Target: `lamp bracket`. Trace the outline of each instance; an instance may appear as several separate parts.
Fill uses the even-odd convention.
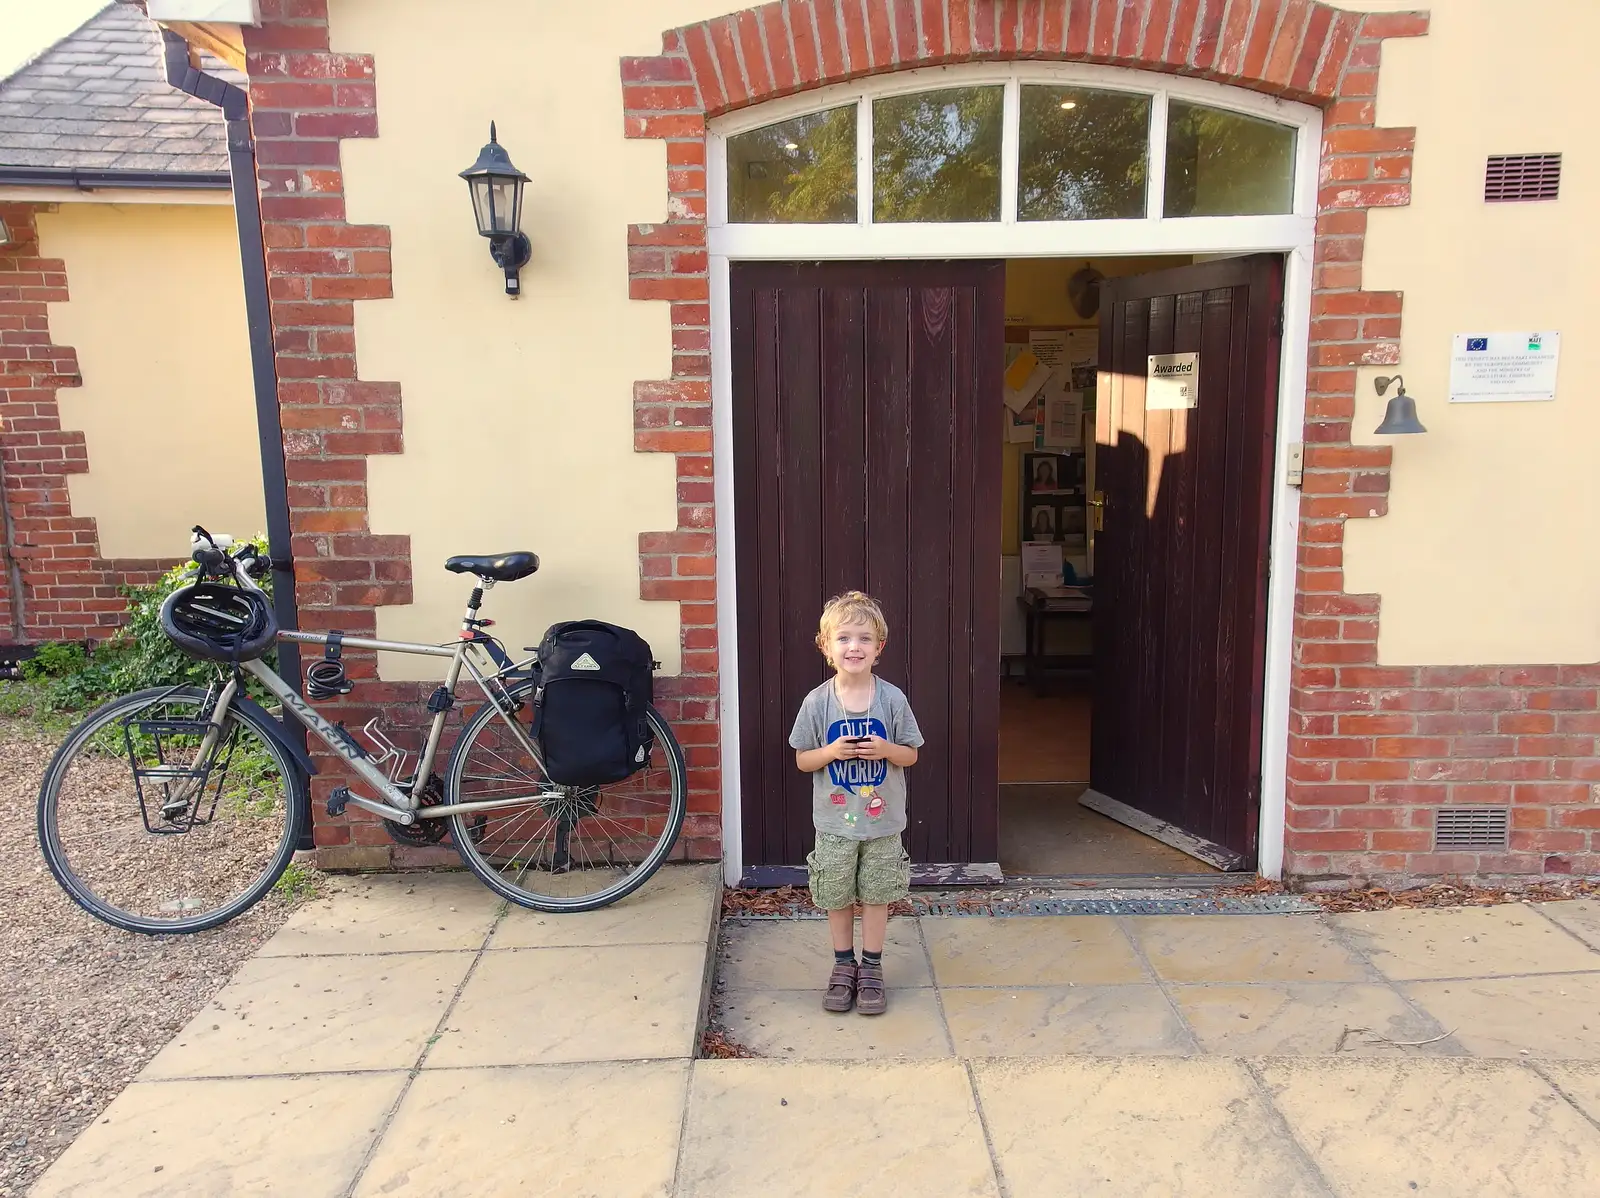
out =
[[[520,294],[520,283],[518,272],[531,258],[531,243],[526,235],[520,232],[512,235],[497,235],[490,238],[490,251],[493,261],[504,270],[506,283],[506,294],[516,299]]]

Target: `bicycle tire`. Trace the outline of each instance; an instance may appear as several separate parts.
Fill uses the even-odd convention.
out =
[[[452,840],[465,865],[496,894],[523,907],[550,913],[572,913],[595,910],[614,903],[641,888],[663,864],[677,842],[687,811],[687,771],[683,752],[666,720],[651,706],[646,713],[655,736],[656,751],[663,753],[670,782],[670,806],[663,831],[646,860],[617,884],[590,895],[568,899],[530,891],[511,882],[477,850],[471,821],[474,813],[459,813],[449,817]],[[446,803],[462,802],[461,779],[473,746],[486,728],[501,721],[496,706],[486,703],[463,729],[448,764],[445,782]],[[519,705],[538,687],[536,681],[528,680],[509,688],[508,696]]]
[[[53,876],[75,903],[99,920],[131,932],[156,935],[189,934],[216,927],[242,914],[267,894],[288,867],[302,833],[306,812],[306,782],[294,760],[263,725],[269,718],[244,708],[231,708],[229,718],[250,729],[261,741],[283,783],[286,808],[283,835],[264,872],[249,886],[221,907],[187,918],[165,919],[135,915],[103,899],[74,868],[63,844],[58,823],[62,783],[88,740],[118,717],[152,707],[161,699],[203,703],[208,691],[196,686],[150,688],[114,699],[94,710],[72,730],[53,756],[42,778],[37,811],[37,831],[41,849]]]

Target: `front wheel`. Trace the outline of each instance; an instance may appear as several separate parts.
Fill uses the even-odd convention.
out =
[[[560,787],[549,782],[538,758],[526,742],[527,725],[514,726],[494,703],[486,703],[465,727],[449,762],[446,790],[450,804],[525,796],[527,802],[488,811],[450,815],[452,838],[466,865],[496,893],[525,907],[548,912],[582,912],[603,907],[637,890],[667,858],[681,830],[687,806],[687,775],[682,752],[666,721],[652,707],[646,712],[655,743],[647,766],[621,782],[599,787]],[[519,713],[537,685],[530,681],[511,688],[509,696]]]
[[[294,762],[265,726],[266,716],[234,706],[219,724],[212,724],[214,695],[200,687],[155,688],[115,699],[90,714],[68,736],[45,771],[37,810],[38,833],[44,856],[55,878],[75,901],[96,918],[128,931],[157,934],[190,933],[214,927],[242,913],[266,894],[287,867],[300,836],[304,816],[303,781]]]

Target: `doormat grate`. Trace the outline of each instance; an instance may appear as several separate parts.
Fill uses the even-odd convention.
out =
[[[1069,897],[988,898],[967,894],[952,898],[912,895],[909,915],[943,917],[988,917],[1146,915],[1236,915],[1316,913],[1320,908],[1298,895],[1238,895],[1222,896],[1197,892],[1170,892],[1160,897],[1125,892],[1107,891],[1075,894]],[[730,919],[758,921],[826,918],[824,912],[798,904],[787,904],[775,913],[740,913]]]

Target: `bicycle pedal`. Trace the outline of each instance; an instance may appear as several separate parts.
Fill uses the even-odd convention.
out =
[[[326,811],[329,817],[342,816],[351,797],[348,787],[342,785],[335,788],[331,794],[326,805]]]

